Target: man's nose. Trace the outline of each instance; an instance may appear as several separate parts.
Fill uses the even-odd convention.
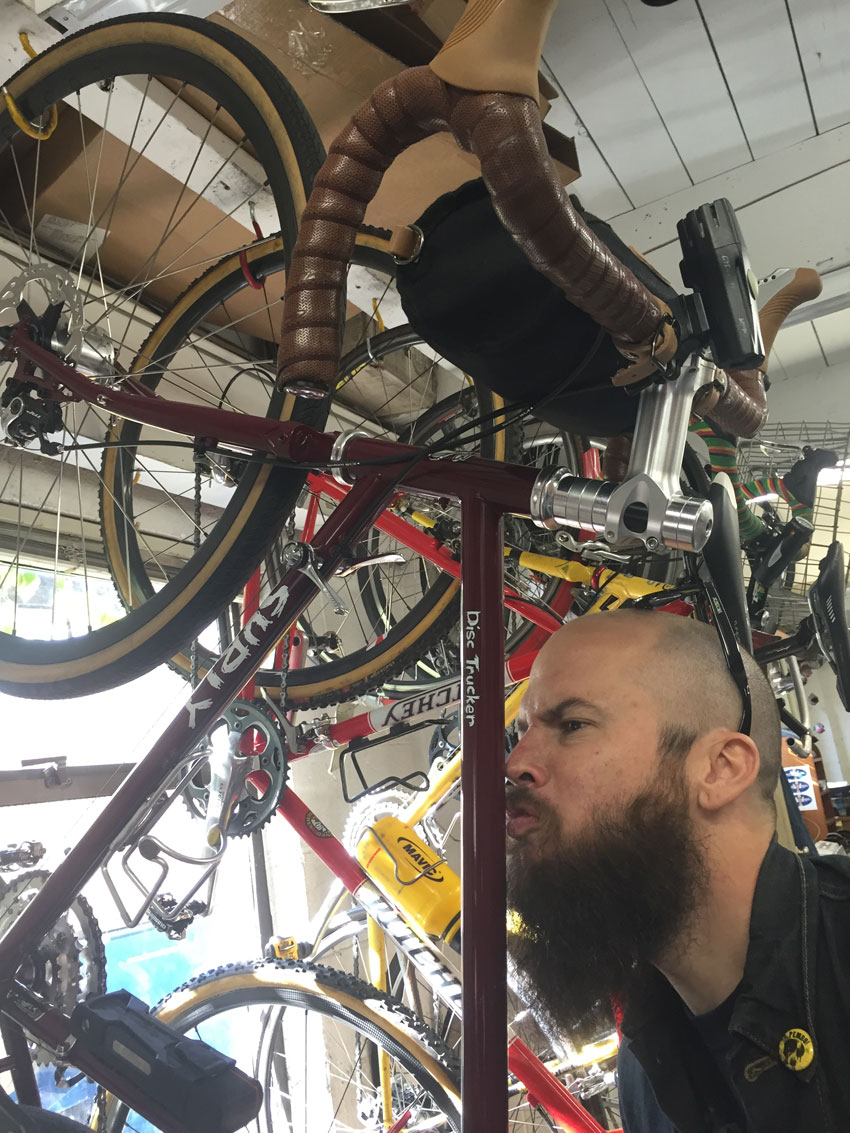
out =
[[[539,751],[534,750],[536,746],[530,736],[530,729],[515,746],[511,752],[506,763],[506,775],[512,782],[540,787],[546,782],[547,776]]]

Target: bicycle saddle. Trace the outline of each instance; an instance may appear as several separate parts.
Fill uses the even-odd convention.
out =
[[[838,690],[843,706],[850,712],[850,639],[845,606],[844,561],[842,543],[835,541],[830,546],[825,557],[821,560],[818,578],[809,591],[808,600],[819,645],[836,676]]]

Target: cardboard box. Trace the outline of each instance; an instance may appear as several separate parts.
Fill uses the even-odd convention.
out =
[[[315,12],[302,0],[234,0],[212,19],[230,26],[263,49],[295,88],[314,121],[325,145],[329,145],[379,83],[399,73],[405,66],[426,63],[438,49],[446,30],[454,25],[463,0],[425,0],[412,11],[400,7],[345,17],[345,21]],[[367,223],[388,227],[411,223],[439,196],[481,173],[477,159],[461,151],[449,134],[438,134],[411,148],[392,165],[366,215]],[[547,127],[557,151],[556,166],[565,185],[580,176],[574,141]]]
[[[304,0],[234,0],[212,19],[239,32],[269,55],[302,99],[327,147],[361,104],[381,82],[398,74],[409,63],[426,61],[435,53],[462,6],[462,0],[421,0],[415,10],[387,9],[367,27],[370,37],[381,39],[384,49],[349,26],[314,11]],[[142,301],[155,310],[163,310],[216,259],[253,240],[252,231],[231,217],[224,219],[214,203],[183,192],[179,181],[145,156],[140,157],[116,211],[106,207],[99,258],[110,284],[130,285],[167,228],[177,200],[195,200],[160,251],[160,261],[170,265],[169,273],[146,291]],[[53,235],[71,240],[90,219],[88,177],[97,167],[105,201],[120,179],[125,157],[125,145],[85,120],[70,106],[62,106],[58,129],[47,145],[15,148],[20,162],[34,166],[39,150],[38,187],[34,211],[37,224],[44,219]],[[445,132],[427,139],[403,154],[392,166],[366,215],[366,222],[388,228],[413,222],[438,196],[479,175],[478,160],[461,150]],[[242,327],[264,339],[269,339],[269,315],[255,312],[264,294],[247,288],[228,303],[228,317],[250,319]],[[579,176],[573,141],[555,133],[559,168],[565,184]],[[202,95],[186,101],[206,119],[216,113],[217,126],[236,139],[241,132]],[[0,190],[0,200],[8,214],[21,207],[16,174],[5,155],[6,191]],[[282,277],[269,287],[271,301],[283,287]],[[24,174],[26,184],[34,183],[30,174]]]
[[[15,148],[23,185],[35,184],[35,162],[38,162],[38,188],[33,209],[37,233],[47,233],[39,242],[47,259],[61,263],[76,257],[92,216],[98,233],[99,262],[108,286],[132,285],[135,280],[163,272],[140,296],[142,304],[155,312],[166,310],[190,283],[223,256],[252,241],[255,235],[232,217],[224,218],[216,205],[183,189],[182,183],[141,154],[115,202],[111,199],[125,169],[126,146],[68,107],[62,106],[58,125],[49,142],[37,147],[26,144]],[[256,312],[264,293],[245,288],[228,302],[227,319],[240,320],[240,330],[269,338],[268,316]],[[7,191],[0,191],[0,203],[9,219],[27,232],[29,224],[8,150],[4,156]],[[89,188],[98,170],[94,209],[92,213]],[[282,293],[284,280],[282,272],[277,282]],[[181,222],[173,224],[176,208]],[[96,249],[89,244],[89,256]]]

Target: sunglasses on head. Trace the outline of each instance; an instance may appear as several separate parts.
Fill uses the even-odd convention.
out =
[[[738,689],[742,702],[742,717],[738,732],[749,736],[752,724],[752,704],[750,684],[739,643],[730,620],[712,582],[705,582],[704,591],[710,607],[714,624],[717,630],[728,670]]]

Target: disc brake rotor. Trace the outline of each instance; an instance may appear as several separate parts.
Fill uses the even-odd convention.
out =
[[[115,374],[115,347],[107,332],[98,326],[87,326],[84,313],[83,296],[73,275],[61,267],[46,263],[37,263],[26,269],[8,283],[0,293],[0,327],[18,322],[20,305],[25,302],[39,321],[54,307],[58,316],[55,326],[44,343],[64,358],[72,362],[85,373],[107,377]],[[27,300],[29,296],[34,298],[34,290],[40,293],[35,305]]]

